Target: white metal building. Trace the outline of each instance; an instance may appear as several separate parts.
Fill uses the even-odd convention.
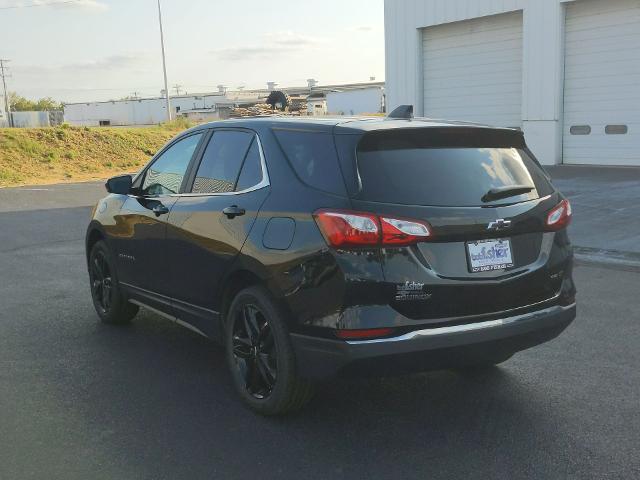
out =
[[[64,107],[64,120],[72,125],[85,126],[106,126],[151,125],[166,122],[166,103],[164,97],[147,98],[92,102],[67,103]],[[381,112],[384,105],[384,82],[370,82],[338,85],[313,86],[285,88],[281,89],[291,96],[307,98],[308,113],[312,115],[324,115],[328,113],[350,115]],[[264,103],[271,92],[267,90],[224,91],[222,87],[220,92],[177,96],[171,97],[171,106],[174,117],[180,115],[197,120],[225,119],[230,109],[239,106],[247,106]]]
[[[319,116],[327,114],[327,109],[326,94],[323,92],[316,92],[308,95],[307,100],[307,114],[313,116]]]
[[[377,85],[373,86],[364,86],[360,88],[352,88],[348,89],[331,91],[326,94],[326,110],[328,114],[349,115],[355,115],[377,113],[383,112],[384,104],[384,87]]]
[[[386,91],[389,111],[401,104],[414,104],[417,114],[435,118],[448,118],[522,128],[528,143],[542,163],[640,165],[640,0],[385,0],[386,60]]]
[[[123,100],[100,102],[74,103],[64,104],[64,115],[65,121],[72,125],[90,126],[111,125],[115,126],[130,125],[151,125],[166,122],[166,102],[163,97],[153,98]],[[214,112],[217,105],[230,106],[235,102],[221,95],[207,94],[209,95],[188,95],[176,97],[171,97],[171,105],[174,119],[181,111],[190,110],[207,109]]]

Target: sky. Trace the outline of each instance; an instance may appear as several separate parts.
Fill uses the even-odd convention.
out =
[[[218,0],[161,0],[169,86],[182,85],[181,92],[198,93],[213,91],[221,84],[229,87],[266,88],[266,81],[274,81],[283,86],[302,86],[311,77],[324,84],[368,81],[371,76],[384,81],[384,45],[383,0],[246,0],[233,2]],[[163,86],[161,55],[156,0],[4,0],[0,0],[0,58],[9,59],[12,77],[7,79],[9,90],[33,99],[48,96],[66,102],[118,99],[135,93],[139,96],[158,96]]]

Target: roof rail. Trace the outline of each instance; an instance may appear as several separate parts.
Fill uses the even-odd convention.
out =
[[[413,105],[401,105],[392,111],[387,117],[389,119],[405,119],[409,120],[414,118],[414,109]]]

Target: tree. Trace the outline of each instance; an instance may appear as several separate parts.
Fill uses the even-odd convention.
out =
[[[36,106],[35,110],[42,111],[46,111],[59,110],[63,109],[61,103],[57,102],[50,97],[45,97],[40,99],[36,102]]]
[[[49,97],[42,98],[36,101],[31,100],[19,95],[15,92],[9,92],[9,102],[11,111],[45,111],[58,110],[62,108],[62,105]]]
[[[19,95],[15,92],[10,92],[8,96],[9,96],[9,103],[11,111],[30,111],[35,110],[35,102],[29,100]]]

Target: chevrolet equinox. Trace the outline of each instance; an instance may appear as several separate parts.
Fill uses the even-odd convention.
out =
[[[473,368],[500,364],[520,351],[553,339],[571,323],[576,313],[571,247],[567,232],[572,209],[527,147],[520,130],[413,118],[402,109],[386,118],[252,118],[210,123],[185,131],[168,143],[137,176],[112,177],[105,185],[109,194],[96,205],[85,239],[93,303],[101,320],[114,325],[130,322],[142,306],[223,344],[234,385],[243,401],[261,414],[274,415],[297,409],[310,399],[315,382],[337,375],[380,375],[450,368]]]

